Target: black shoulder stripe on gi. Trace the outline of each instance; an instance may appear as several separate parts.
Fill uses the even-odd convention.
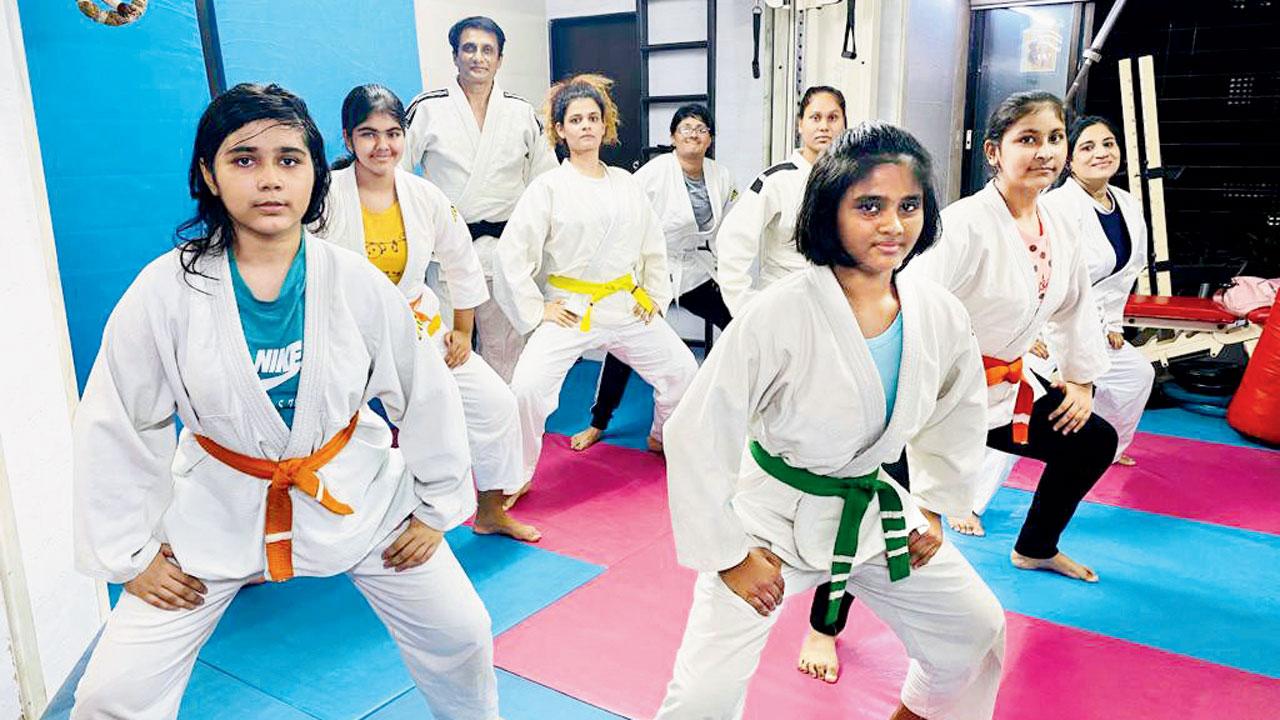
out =
[[[527,104],[531,104],[527,99],[517,94],[505,91],[503,91],[504,97],[521,101]]]
[[[436,90],[421,93],[412,100],[406,111],[406,119],[411,120],[415,111],[420,103],[426,100],[438,98],[447,97],[449,93],[448,88],[444,88]]]
[[[751,192],[759,194],[763,187],[763,182],[765,178],[777,172],[785,170],[797,170],[798,166],[795,163],[788,161],[773,166],[763,171],[756,179],[750,187]]]

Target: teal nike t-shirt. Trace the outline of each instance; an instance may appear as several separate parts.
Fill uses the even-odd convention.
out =
[[[255,299],[241,276],[233,253],[228,250],[235,299],[249,352],[262,387],[288,427],[292,426],[300,373],[302,367],[306,276],[305,269],[305,243],[301,243],[286,275],[278,297],[269,303]]]

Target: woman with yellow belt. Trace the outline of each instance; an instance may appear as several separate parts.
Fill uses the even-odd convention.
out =
[[[659,318],[672,298],[662,226],[641,186],[624,170],[605,166],[598,157],[602,143],[616,143],[617,110],[609,94],[610,79],[594,75],[580,75],[552,87],[546,109],[549,139],[568,148],[568,160],[532,181],[508,222],[495,255],[494,297],[520,333],[532,333],[516,365],[511,385],[519,406],[525,480],[531,479],[541,450],[546,418],[556,409],[562,384],[572,364],[588,350],[605,349],[633,368],[655,388],[651,444],[660,447],[663,425],[696,372],[696,360],[673,329]]]

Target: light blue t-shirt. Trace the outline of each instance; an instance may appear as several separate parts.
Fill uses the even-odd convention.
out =
[[[255,299],[241,276],[233,252],[228,251],[235,298],[247,345],[262,387],[288,427],[292,426],[300,373],[302,367],[306,277],[305,268],[305,243],[302,243],[285,277],[279,295],[274,301],[266,302]]]
[[[903,343],[902,315],[900,311],[892,324],[878,336],[865,339],[881,381],[886,400],[885,423],[888,424],[894,409],[898,385]]]

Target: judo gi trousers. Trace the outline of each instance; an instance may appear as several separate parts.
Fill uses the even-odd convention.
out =
[[[1000,682],[1004,652],[1005,620],[999,601],[952,544],[946,541],[930,563],[899,582],[890,582],[883,556],[853,568],[848,587],[901,639],[911,660],[900,698],[909,710],[930,720],[990,720]],[[743,716],[748,685],[781,607],[764,618],[728,588],[716,572],[699,573],[687,627],[658,720],[686,720],[735,719]],[[784,564],[782,569],[788,599],[828,579],[829,569],[800,569]]]
[[[518,333],[507,316],[492,298],[493,288],[493,281],[491,277],[485,277],[491,298],[475,308],[475,328],[480,353],[491,367],[504,382],[510,383],[515,367],[527,338]]]
[[[614,412],[620,406],[625,389],[631,374],[631,368],[609,353],[603,363],[599,377],[594,404],[591,409],[591,426],[602,431],[607,428]],[[681,307],[706,320],[723,332],[732,318],[724,303],[717,284],[709,280],[683,294],[678,300]]]
[[[493,720],[499,717],[490,617],[446,541],[442,541],[430,561],[403,573],[383,567],[381,553],[405,529],[403,524],[347,573],[395,639],[416,686],[425,697],[435,717],[444,720]],[[208,589],[204,604],[193,610],[160,610],[125,591],[111,613],[77,689],[71,717],[77,720],[167,720],[175,718],[198,654],[245,580],[204,581]],[[278,612],[308,614],[306,607],[288,607]],[[318,633],[327,629],[324,619],[312,617]]]
[[[617,356],[654,388],[654,418],[650,434],[661,441],[663,425],[698,371],[695,358],[673,329],[659,316],[647,324],[635,317],[619,325],[593,324],[590,330],[583,332],[577,324],[567,328],[546,321],[531,334],[513,374],[512,387],[519,408],[525,482],[532,478],[541,451],[546,420],[558,406],[560,390],[572,364],[589,350],[602,349]]]
[[[1119,349],[1107,348],[1111,366],[1106,373],[1095,381],[1094,412],[1109,422],[1114,428],[1118,436],[1118,443],[1113,461],[1118,459],[1131,444],[1153,387],[1155,373],[1152,363],[1136,348],[1126,341]]]
[[[509,495],[518,491],[523,483],[519,426],[516,400],[508,385],[481,356],[473,352],[466,362],[451,371],[458,385],[463,403],[468,442],[471,454],[476,488],[481,491],[500,490]]]

